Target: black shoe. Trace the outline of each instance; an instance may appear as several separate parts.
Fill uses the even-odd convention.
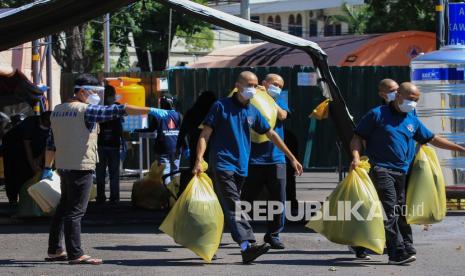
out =
[[[270,247],[267,243],[259,245],[255,244],[251,244],[248,249],[244,250],[246,251],[241,251],[242,259],[244,264],[246,264],[250,263],[260,256],[264,254],[270,249]]]
[[[416,258],[417,257],[413,256],[407,254],[403,254],[405,255],[401,255],[394,258],[389,258],[388,264],[399,265],[410,263],[416,260]]]
[[[264,238],[264,242],[270,244],[272,250],[273,249],[285,249],[285,248],[284,244],[280,241],[279,237],[272,237],[268,235],[265,235]]]
[[[364,260],[370,260],[372,259],[371,256],[370,256],[364,252],[357,252],[355,255],[357,259]]]
[[[106,200],[105,198],[101,199],[103,198],[96,198],[95,200],[97,204],[103,204],[107,201]]]
[[[408,255],[413,256],[417,254],[417,252],[415,248],[414,249],[413,245],[409,244],[405,244],[405,250]]]
[[[216,254],[214,254],[212,258],[212,262],[214,260],[218,260],[218,258]]]
[[[348,246],[348,248],[350,252],[355,254],[356,258],[362,260],[370,260],[373,258],[366,253],[367,249],[362,247],[354,246]]]

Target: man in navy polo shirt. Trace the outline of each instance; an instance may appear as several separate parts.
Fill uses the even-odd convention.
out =
[[[378,86],[378,94],[382,99],[382,104],[388,104],[393,101],[394,101],[396,97],[397,91],[399,87],[398,83],[392,79],[386,78],[388,79],[385,79],[381,80]]]
[[[397,82],[392,79],[387,78],[381,80],[378,85],[378,94],[382,101],[381,105],[386,105],[395,100],[397,92],[399,86]],[[367,255],[367,250],[363,247],[349,246],[349,250],[355,254],[356,258],[366,260],[371,260],[371,256]],[[401,233],[405,240],[409,240],[413,243],[411,240],[411,227],[405,222],[405,217],[401,216],[400,219],[400,229]],[[416,254],[416,251],[411,247],[410,253]]]
[[[233,96],[219,100],[211,108],[203,123],[204,128],[199,138],[196,157],[196,162],[193,173],[198,174],[202,172],[203,155],[210,137],[210,166],[216,193],[224,212],[226,221],[234,241],[240,245],[243,263],[249,263],[269,250],[269,244],[257,245],[252,228],[246,219],[240,215],[236,216],[236,208],[240,200],[241,189],[248,172],[248,166],[251,143],[250,132],[251,128],[260,134],[264,134],[283,151],[290,160],[298,175],[302,174],[302,166],[289,150],[276,132],[270,128],[269,124],[255,107],[249,104],[251,98],[255,95],[258,82],[256,75],[248,71],[244,71],[239,76],[236,83],[237,92]]]
[[[251,202],[257,197],[265,186],[269,194],[268,200],[278,202],[284,205],[286,200],[286,162],[284,153],[275,146],[271,141],[260,143],[252,143],[249,164],[249,173],[241,195],[243,200]],[[284,141],[284,135],[283,122],[287,117],[289,109],[287,104],[283,99],[279,97],[284,84],[282,77],[276,74],[268,74],[262,83],[269,95],[275,99],[278,112],[276,124],[274,130]],[[284,249],[285,247],[279,238],[279,233],[283,231],[285,219],[284,209],[281,214],[273,215],[273,219],[268,222],[267,232],[264,237],[264,241],[270,244],[272,249]]]
[[[370,176],[376,188],[387,218],[385,224],[386,240],[389,258],[389,264],[403,264],[416,260],[413,246],[408,239],[404,239],[400,231],[402,208],[405,204],[405,189],[406,177],[411,161],[415,154],[415,141],[421,144],[429,143],[437,147],[450,150],[465,152],[464,148],[432,133],[423,125],[414,112],[416,104],[420,97],[420,92],[416,86],[411,83],[405,82],[400,85],[396,99],[388,105],[383,105],[370,110],[361,120],[355,130],[355,134],[351,142],[351,147],[353,158],[351,165],[351,170],[359,164],[363,141],[367,142],[365,153],[369,157],[372,168],[370,172]]]

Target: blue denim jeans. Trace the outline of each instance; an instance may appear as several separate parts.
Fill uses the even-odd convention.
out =
[[[165,166],[163,173],[163,175],[166,175],[178,170],[179,170],[180,161],[179,156],[176,156],[176,154],[163,154],[158,156],[158,160],[159,164],[164,164]],[[171,182],[171,178],[167,177],[164,181],[165,186]]]

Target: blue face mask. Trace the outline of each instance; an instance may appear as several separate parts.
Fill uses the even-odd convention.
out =
[[[274,98],[278,97],[281,93],[281,88],[278,87],[273,85],[269,85],[268,90],[267,90],[269,95]]]

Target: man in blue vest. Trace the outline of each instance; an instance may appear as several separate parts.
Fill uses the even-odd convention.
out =
[[[420,90],[411,83],[406,82],[401,84],[394,100],[387,105],[383,105],[370,110],[361,120],[355,130],[355,134],[351,142],[351,148],[353,159],[350,170],[358,166],[360,161],[360,153],[365,140],[366,147],[365,152],[369,159],[372,167],[370,175],[384,209],[387,218],[385,222],[386,242],[389,258],[389,264],[398,265],[415,261],[416,257],[411,242],[403,237],[401,230],[402,224],[400,215],[405,204],[405,194],[406,176],[412,159],[415,154],[415,141],[421,144],[429,143],[440,148],[461,152],[465,152],[465,148],[434,134],[425,127],[414,113],[416,105],[420,97]]]
[[[268,123],[256,108],[250,104],[250,99],[255,95],[258,84],[258,80],[255,74],[244,70],[239,76],[236,82],[237,93],[230,97],[219,100],[213,105],[203,123],[204,128],[200,136],[197,148],[196,162],[193,173],[198,174],[203,171],[202,163],[207,144],[210,139],[210,163],[209,167],[213,176],[214,188],[224,212],[226,222],[230,230],[234,241],[240,245],[243,263],[250,263],[269,250],[269,245],[265,244],[257,245],[252,228],[248,222],[241,214],[241,210],[235,210],[240,204],[241,189],[248,172],[248,165],[251,145],[250,128],[261,134],[265,134],[282,151],[288,156],[298,176],[302,173],[302,166],[290,151],[275,131],[271,129]]]
[[[266,186],[269,196],[268,200],[281,203],[284,210],[279,214],[273,215],[272,220],[268,222],[267,232],[264,237],[264,241],[271,245],[271,249],[285,249],[284,244],[280,241],[279,234],[284,229],[285,215],[284,209],[286,198],[286,165],[285,154],[276,146],[270,141],[260,143],[252,143],[249,164],[249,173],[242,194],[242,199],[251,203],[260,193]],[[277,120],[274,130],[284,141],[284,135],[283,122],[287,117],[289,110],[287,103],[279,97],[284,84],[282,77],[276,74],[268,74],[262,84],[266,89],[268,93],[276,102],[277,114]]]

